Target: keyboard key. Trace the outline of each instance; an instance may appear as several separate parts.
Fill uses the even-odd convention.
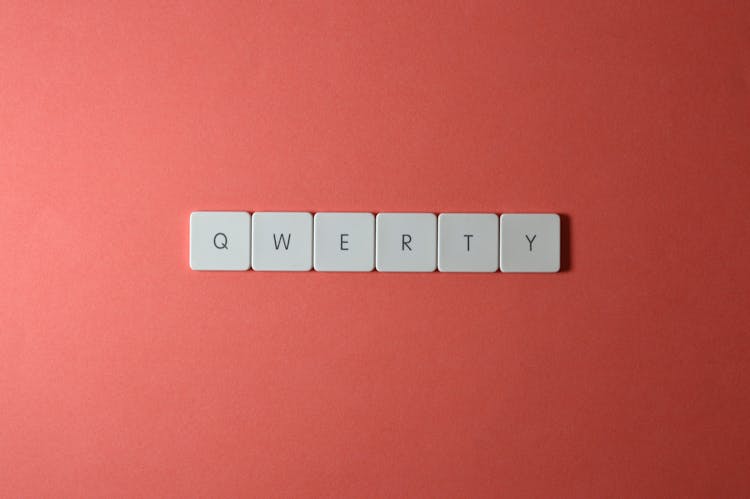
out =
[[[471,214],[445,213],[438,216],[438,269],[442,272],[496,272],[498,268],[498,217],[494,214]]]
[[[217,271],[245,271],[250,268],[251,254],[251,215],[246,212],[234,212],[207,211],[190,213],[190,266],[192,270]]]
[[[558,272],[560,268],[560,217],[556,214],[502,214],[500,218],[500,267],[502,272]]]
[[[368,272],[373,270],[374,264],[374,251],[375,237],[374,216],[370,213],[327,213],[323,212],[314,214],[314,268],[318,271],[353,271]]]
[[[252,215],[252,268],[257,271],[309,271],[312,266],[312,214],[305,212],[257,212]]]
[[[433,272],[436,267],[436,253],[437,239],[436,216],[431,213],[379,213],[376,218],[376,267],[378,271],[387,272]]]

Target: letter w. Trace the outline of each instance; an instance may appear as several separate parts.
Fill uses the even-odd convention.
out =
[[[291,234],[289,233],[285,239],[284,234],[279,235],[279,240],[277,240],[277,235],[273,233],[274,242],[276,250],[280,249],[280,244],[282,244],[283,243],[285,250],[288,250],[291,239]]]

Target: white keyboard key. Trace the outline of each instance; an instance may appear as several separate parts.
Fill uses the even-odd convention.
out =
[[[379,272],[433,272],[436,267],[436,248],[437,244],[436,223],[436,216],[431,213],[379,213],[376,218],[376,267]]]
[[[556,214],[502,214],[500,218],[500,267],[502,272],[558,272],[560,268],[560,217]]]
[[[257,271],[309,271],[312,266],[312,214],[305,212],[255,212],[253,216],[252,231],[252,268]]]
[[[497,214],[473,214],[445,213],[438,216],[438,269],[442,272],[496,272],[498,268],[498,237],[499,231]]]
[[[314,268],[318,271],[353,271],[368,272],[373,270],[374,264],[374,254],[375,236],[374,217],[372,213],[327,213],[323,212],[314,214]]]
[[[192,212],[190,218],[190,267],[194,270],[245,271],[250,268],[251,254],[251,215],[246,212],[207,212]]]

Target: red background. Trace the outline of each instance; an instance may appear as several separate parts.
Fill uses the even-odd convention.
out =
[[[750,135],[750,4],[743,2],[516,1],[491,3],[305,2],[280,5],[206,2],[32,2],[0,1],[0,497],[268,496],[745,497],[750,495],[749,281]],[[188,268],[188,216],[192,210],[225,210],[560,212],[566,217],[566,272],[552,275],[197,273]]]

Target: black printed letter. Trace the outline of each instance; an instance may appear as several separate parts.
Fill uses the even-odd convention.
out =
[[[534,241],[536,237],[536,234],[534,234],[534,235],[530,240],[528,235],[525,236],[527,240],[529,243],[529,250],[531,253],[532,249],[532,244]]]
[[[403,252],[405,247],[409,249],[409,251],[412,251],[412,249],[409,245],[409,244],[412,240],[412,236],[409,234],[402,234],[402,250]]]
[[[280,244],[284,243],[283,244],[285,248],[285,250],[288,250],[291,239],[291,234],[289,233],[285,239],[284,234],[280,234],[280,239],[281,240],[277,241],[276,234],[273,234],[274,242],[276,250],[280,249]]]
[[[473,236],[473,234],[464,234],[464,238],[465,236],[467,239],[467,251],[470,251],[470,240]]]

